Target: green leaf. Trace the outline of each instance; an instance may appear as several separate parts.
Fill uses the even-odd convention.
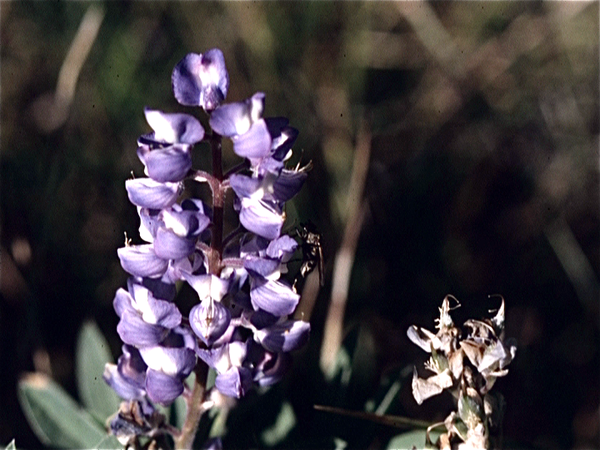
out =
[[[180,429],[181,429],[183,425],[186,418],[187,410],[187,406],[183,396],[179,396],[173,403],[170,408],[168,416],[171,424]],[[193,389],[195,381],[195,374],[193,371],[185,381],[190,388]]]
[[[108,418],[118,410],[120,400],[116,393],[105,382],[102,377],[105,365],[113,361],[108,344],[96,324],[92,322],[85,322],[79,334],[76,351],[76,374],[79,394],[86,409],[103,424]]]
[[[387,446],[387,450],[395,450],[412,449],[414,445],[418,449],[428,448],[425,446],[426,440],[426,430],[416,430],[398,435],[390,440]],[[431,442],[435,442],[438,438],[441,432],[433,430],[430,433]]]
[[[296,424],[297,420],[292,406],[288,402],[284,402],[274,424],[270,427],[263,431],[261,437],[263,442],[268,446],[273,446],[283,441]]]
[[[15,439],[13,439],[5,448],[5,450],[17,450],[16,448]]]
[[[92,448],[105,437],[106,432],[91,415],[79,407],[72,397],[68,395],[64,389],[47,376],[39,373],[25,375],[19,382],[18,390],[21,406],[34,432],[43,443],[63,448]]]

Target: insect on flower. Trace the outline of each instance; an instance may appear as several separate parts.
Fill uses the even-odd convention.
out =
[[[301,240],[302,260],[302,264],[300,268],[300,276],[304,278],[316,268],[318,268],[319,274],[319,282],[322,287],[324,283],[323,255],[321,241],[321,235],[317,230],[315,225],[311,221],[297,228],[296,232]]]

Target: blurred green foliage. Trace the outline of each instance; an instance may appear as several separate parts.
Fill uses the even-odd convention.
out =
[[[314,403],[360,411],[376,409],[394,382],[402,387],[384,412],[432,421],[444,419],[451,399],[432,399],[418,408],[410,394],[410,372],[425,356],[405,338],[410,323],[429,327],[441,299],[450,292],[463,302],[456,318],[483,316],[497,304],[486,296],[500,292],[507,303],[507,335],[518,339],[519,351],[507,377],[496,384],[508,401],[504,427],[506,447],[539,448],[598,447],[599,296],[598,95],[598,2],[2,2],[0,3],[1,73],[0,187],[2,272],[0,313],[1,359],[0,446],[16,437],[17,447],[39,447],[17,403],[16,386],[20,372],[45,371],[75,396],[75,341],[82,322],[93,316],[116,356],[120,351],[111,299],[126,278],[115,255],[125,233],[137,237],[137,214],[126,198],[124,180],[143,171],[135,152],[137,136],[149,130],[142,113],[145,105],[169,111],[183,110],[171,96],[171,69],[186,53],[221,47],[232,79],[228,101],[238,101],[262,89],[266,94],[266,116],[286,116],[301,133],[294,149],[315,166],[304,189],[287,211],[291,227],[310,218],[322,232],[326,262],[326,283],[313,307],[304,306],[314,328],[309,348],[297,356],[294,371],[276,389],[244,400],[228,417],[226,447],[332,448],[347,441],[349,448],[383,447],[402,430],[313,410]],[[318,365],[336,255],[349,217],[348,199],[359,130],[367,124],[371,156],[364,192],[365,215],[351,275],[344,321],[346,361],[331,378],[324,377]],[[104,16],[78,77],[65,120],[61,122],[56,97],[57,80],[84,16],[91,7]],[[276,420],[281,411],[291,418],[288,424]],[[198,164],[209,162],[199,146]],[[224,164],[236,163],[230,150]]]

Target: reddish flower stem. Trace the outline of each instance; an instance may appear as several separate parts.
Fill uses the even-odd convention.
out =
[[[209,273],[219,277],[222,266],[223,236],[223,210],[227,187],[223,181],[221,136],[214,132],[210,139],[212,154],[212,175],[205,174],[201,175],[211,186],[213,204],[212,233],[210,251],[206,252]],[[192,448],[201,417],[206,410],[203,405],[206,399],[206,387],[208,372],[208,367],[203,361],[199,360],[195,369],[196,376],[193,391],[187,403],[187,415],[180,435],[175,438],[175,448],[188,450]]]

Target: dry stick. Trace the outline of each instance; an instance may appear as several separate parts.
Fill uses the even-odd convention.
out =
[[[367,209],[367,204],[363,200],[363,196],[369,165],[371,145],[371,136],[367,125],[363,123],[358,132],[354,161],[347,202],[349,212],[341,245],[334,260],[331,300],[324,328],[324,335],[320,358],[320,366],[324,373],[328,373],[332,370],[337,354],[342,342],[344,316],[350,281],[350,277],[361,228]]]
[[[95,5],[91,5],[87,10],[83,18],[78,30],[65,59],[59,73],[55,94],[55,101],[64,103],[67,108],[72,100],[79,75],[85,61],[97,36],[100,27],[105,13],[104,10]]]
[[[360,411],[355,411],[342,408],[323,405],[314,405],[315,410],[346,416],[369,421],[393,427],[404,429],[427,429],[431,425],[429,422],[416,419],[412,419],[407,417],[392,415],[383,415]]]

